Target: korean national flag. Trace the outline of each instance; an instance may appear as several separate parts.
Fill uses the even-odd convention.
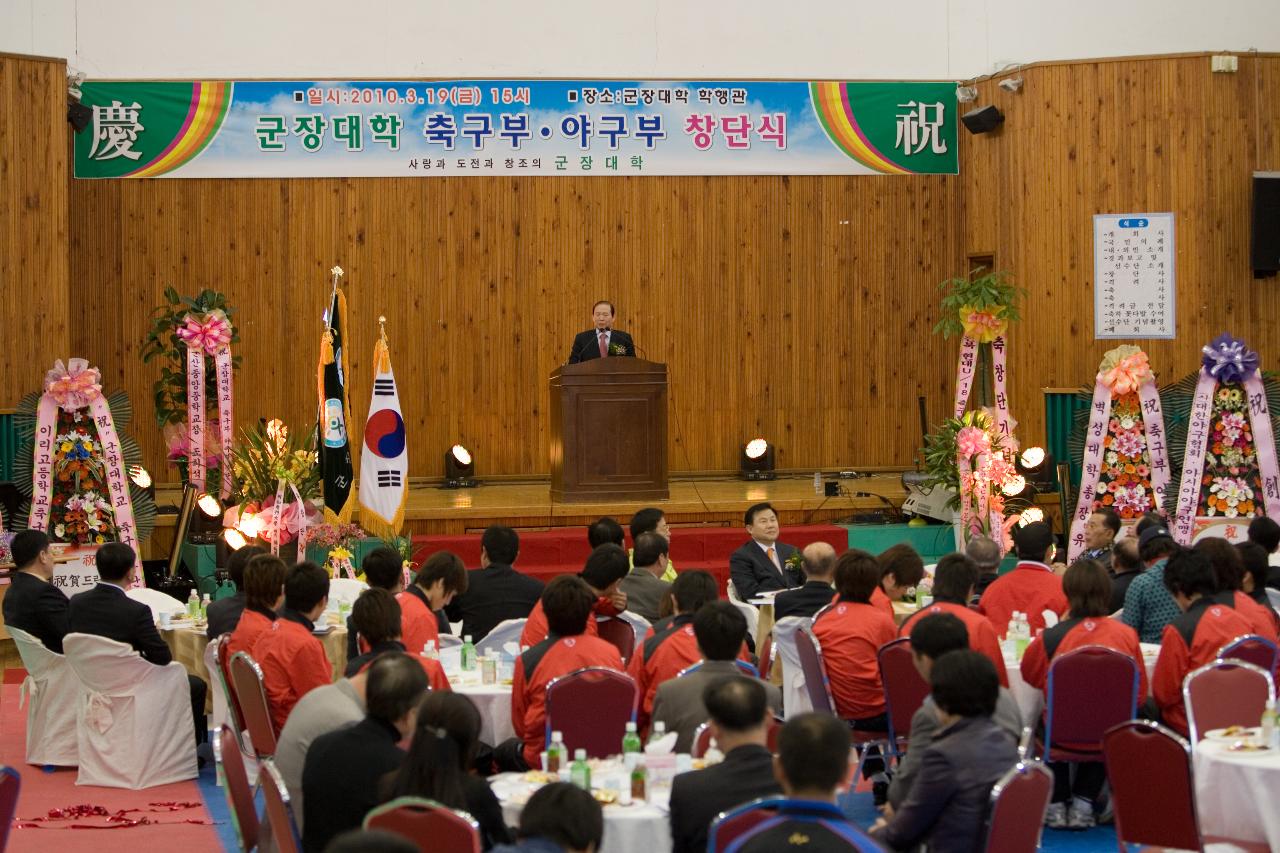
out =
[[[398,536],[403,525],[408,483],[408,462],[406,433],[386,339],[382,337],[376,344],[374,354],[375,375],[369,414],[364,433],[359,482],[359,500],[362,527],[372,534],[389,542]]]

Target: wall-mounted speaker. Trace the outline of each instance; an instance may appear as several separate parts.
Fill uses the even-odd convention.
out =
[[[1255,277],[1274,276],[1280,269],[1280,172],[1254,172],[1253,180],[1251,234],[1251,259]]]
[[[976,108],[962,115],[961,119],[966,128],[972,133],[979,134],[990,132],[999,127],[1004,122],[1004,116],[993,104]]]

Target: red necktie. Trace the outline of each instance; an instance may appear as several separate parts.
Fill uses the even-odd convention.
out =
[[[599,334],[599,349],[601,358],[607,357],[608,353],[607,345],[606,332],[602,330]]]

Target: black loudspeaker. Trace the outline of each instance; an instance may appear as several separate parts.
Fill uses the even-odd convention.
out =
[[[1004,122],[1004,115],[993,105],[976,108],[962,115],[961,119],[966,128],[972,133],[979,134],[990,132],[999,127]]]
[[[71,124],[74,130],[77,134],[82,132],[91,124],[93,117],[93,110],[77,101],[70,101],[68,105],[67,119]]]
[[[1280,172],[1254,172],[1253,179],[1251,244],[1252,267],[1256,277],[1273,276],[1280,270]]]

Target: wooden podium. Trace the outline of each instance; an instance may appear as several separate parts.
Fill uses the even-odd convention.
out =
[[[582,502],[606,500],[659,500],[668,498],[667,426],[667,366],[631,357],[608,357],[559,367],[549,376],[552,429],[550,448],[552,477],[551,496],[557,502]]]

